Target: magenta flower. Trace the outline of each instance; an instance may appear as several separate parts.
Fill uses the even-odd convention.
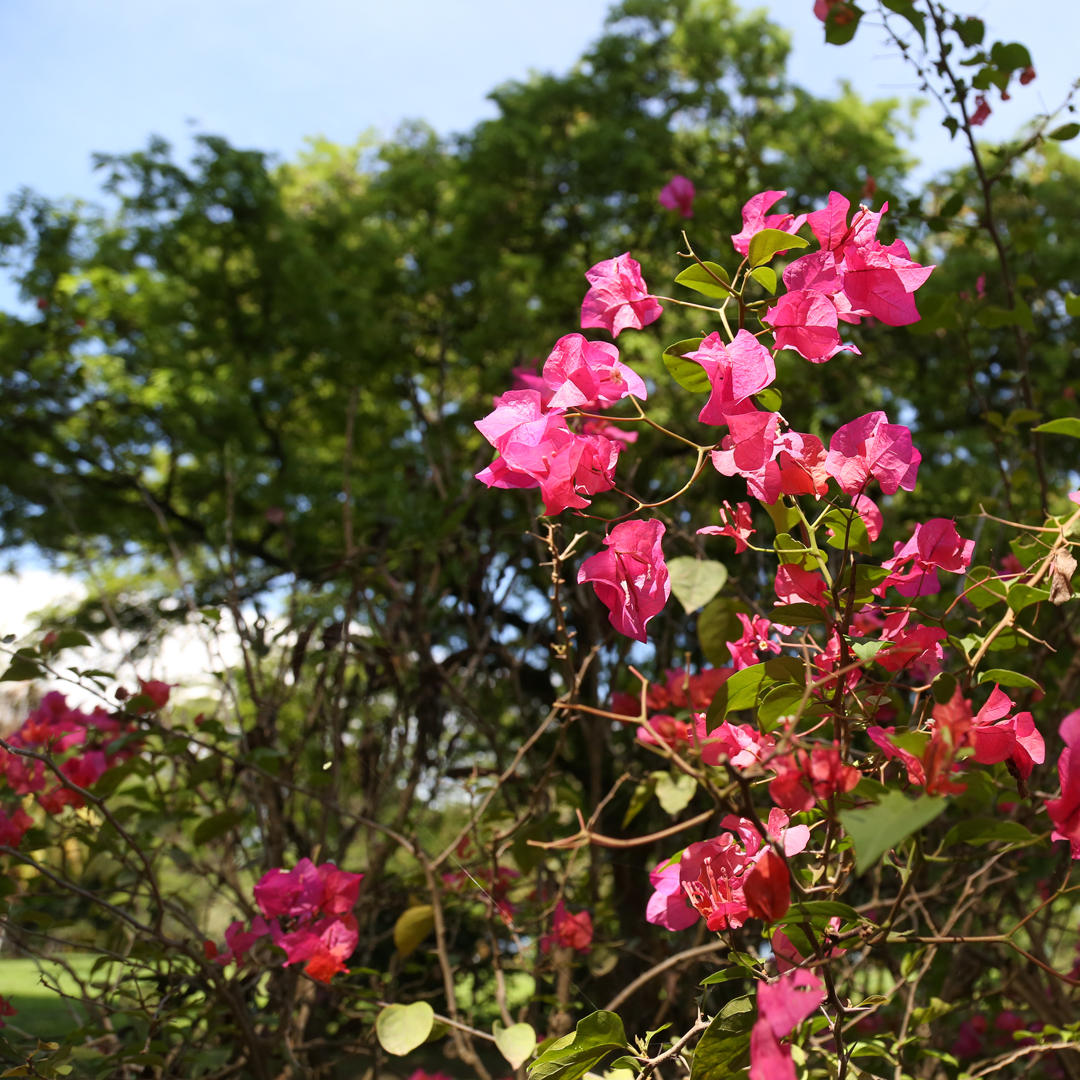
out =
[[[702,762],[707,765],[719,765],[723,757],[736,768],[746,768],[761,761],[772,752],[776,742],[772,736],[759,732],[751,724],[733,725],[726,720],[709,735],[706,728],[706,721],[703,713],[696,716],[696,734],[702,750]]]
[[[861,355],[855,346],[846,344],[841,340],[838,329],[839,318],[836,305],[830,297],[822,293],[803,289],[789,292],[780,297],[775,305],[766,312],[764,320],[774,332],[777,349],[791,349],[813,363],[824,363],[840,352],[845,350]]]
[[[574,913],[568,912],[561,898],[556,906],[552,926],[552,933],[543,937],[540,942],[540,951],[546,953],[554,947],[569,948],[581,953],[589,953],[594,932],[591,916],[588,911]]]
[[[984,94],[977,94],[975,100],[976,104],[976,108],[972,113],[970,117],[970,122],[971,126],[982,126],[991,114],[991,108]]]
[[[538,470],[534,475],[538,476],[547,515],[556,515],[568,507],[583,508],[591,504],[585,497],[609,490],[614,486],[614,476],[621,445],[602,436],[579,436],[571,434],[570,438],[544,459],[545,471]]]
[[[274,869],[265,874],[254,889],[255,901],[266,918],[284,917],[300,919],[311,918],[321,914],[344,914],[351,911],[357,902],[362,875],[341,871],[333,863],[325,863],[317,867],[305,857],[291,870]]]
[[[0,844],[14,848],[19,846],[25,833],[33,826],[33,819],[22,806],[17,805],[11,813],[0,807]]]
[[[901,487],[908,491],[914,490],[921,454],[912,444],[910,429],[902,425],[888,424],[885,412],[877,411],[863,416],[839,428],[830,441],[830,448],[826,461],[826,468],[845,492],[851,495],[861,494],[872,478],[876,478],[885,494],[893,494]]]
[[[783,650],[780,643],[771,639],[772,623],[764,617],[736,613],[744,628],[743,636],[737,641],[728,642],[727,646],[732,655],[735,669],[740,669],[752,666],[762,661],[767,653],[778,654]]]
[[[359,938],[357,921],[351,914],[338,917],[324,918],[307,927],[302,927],[290,932],[282,932],[276,924],[272,929],[275,944],[286,952],[285,966],[295,963],[305,963],[305,973],[318,982],[329,983],[333,975],[339,972],[349,973],[344,962],[355,950]]]
[[[1029,711],[1009,716],[1015,705],[996,683],[993,691],[985,704],[973,718],[971,732],[975,750],[975,760],[983,764],[991,764],[1010,759],[1024,780],[1030,777],[1035,764],[1041,764],[1045,759],[1045,743]]]
[[[693,203],[696,193],[694,185],[688,178],[676,174],[661,190],[658,197],[659,203],[667,209],[679,210],[683,218],[691,218],[693,214]]]
[[[916,526],[915,532],[906,544],[894,543],[894,557],[883,562],[882,566],[892,572],[876,590],[881,596],[891,584],[902,596],[911,597],[934,594],[941,590],[937,572],[938,568],[955,573],[962,573],[969,566],[975,542],[960,537],[951,519],[936,518]],[[910,563],[906,572],[900,569]]]
[[[827,454],[821,441],[815,436],[789,430],[777,440],[778,452],[777,457],[780,479],[780,493],[793,496],[807,494],[818,498],[827,492],[829,475],[825,466]]]
[[[893,613],[884,620],[881,639],[889,643],[876,654],[875,660],[888,671],[895,672],[918,663],[926,664],[936,669],[943,658],[942,642],[947,639],[947,631],[940,627],[929,627],[919,624],[909,627],[910,611]]]
[[[641,274],[640,264],[627,253],[620,256],[598,263],[588,270],[585,275],[591,286],[582,302],[581,317],[581,328],[605,328],[616,337],[623,330],[629,328],[640,329],[658,319],[663,310],[661,304],[650,295]]]
[[[505,455],[509,447],[533,448],[550,443],[555,432],[567,430],[561,410],[548,411],[544,408],[539,390],[512,390],[502,395],[495,410],[474,425],[500,453]]]
[[[852,505],[862,520],[867,530],[868,538],[872,541],[877,541],[884,523],[882,513],[874,501],[867,496],[860,494],[853,498]]]
[[[742,209],[743,228],[740,233],[732,236],[732,242],[736,251],[743,256],[747,256],[750,241],[754,235],[764,229],[773,229],[795,234],[807,219],[805,214],[795,217],[790,214],[766,214],[767,210],[780,199],[787,195],[787,191],[765,191],[750,198]]]
[[[783,564],[778,569],[774,584],[776,595],[781,604],[807,603],[821,608],[825,608],[826,583],[818,573],[806,570],[795,564]]]
[[[1080,859],[1080,708],[1067,715],[1060,724],[1059,733],[1066,745],[1059,758],[1058,769],[1061,792],[1060,798],[1046,801],[1046,808],[1055,829],[1051,835],[1052,840],[1066,840],[1070,842],[1072,859]]]
[[[241,966],[254,943],[271,932],[271,925],[259,915],[252,922],[250,931],[244,929],[244,923],[238,920],[231,923],[224,933],[227,951],[218,953],[215,958],[217,963],[225,965],[234,961]]]
[[[679,861],[670,865],[650,871],[649,880],[655,890],[648,900],[646,911],[646,920],[650,923],[661,926],[673,931],[683,930],[694,924],[699,917],[698,911],[688,905],[687,897],[681,882],[681,869]]]
[[[789,1045],[781,1042],[825,1001],[826,993],[823,982],[807,969],[796,969],[780,976],[774,984],[759,983],[757,996],[758,1004],[758,1017],[751,1031],[749,1080],[797,1080]]]
[[[587,559],[579,570],[578,583],[591,582],[598,597],[610,609],[609,621],[621,633],[642,642],[647,640],[646,628],[649,621],[662,610],[671,593],[670,577],[663,555],[661,542],[666,528],[658,519],[626,521],[614,527],[604,541],[607,549]]]
[[[780,469],[775,460],[777,448],[778,413],[750,411],[728,416],[729,433],[721,443],[721,449],[712,451],[711,459],[718,472],[726,476],[742,475],[747,481],[750,494],[768,504],[774,503],[780,495]]]
[[[739,501],[734,512],[726,499],[718,511],[722,526],[709,526],[698,529],[696,533],[706,535],[729,536],[736,540],[735,554],[740,554],[748,548],[746,541],[756,530],[752,526],[752,517],[749,503]]]
[[[920,317],[915,305],[913,293],[929,278],[935,266],[923,266],[912,261],[906,245],[898,239],[886,248],[876,242],[862,246],[852,246],[844,256],[843,290],[854,311],[875,317],[890,326],[903,326],[919,321]]]
[[[752,334],[741,328],[730,345],[725,345],[718,332],[707,336],[696,351],[682,355],[697,363],[705,370],[711,385],[710,398],[699,414],[699,422],[718,426],[727,423],[729,415],[743,411],[745,404],[751,396],[766,388],[776,377],[775,365],[771,355]]]
[[[554,392],[547,407],[563,409],[581,406],[608,408],[630,394],[644,401],[647,397],[646,385],[638,374],[619,360],[619,351],[614,345],[603,342],[591,342],[578,333],[566,335],[559,340],[544,365],[543,375],[548,387]]]

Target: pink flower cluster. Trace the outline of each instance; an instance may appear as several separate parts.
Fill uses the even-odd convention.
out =
[[[107,770],[133,756],[138,747],[131,741],[121,748],[111,749],[117,738],[135,731],[132,724],[109,713],[99,707],[88,713],[69,707],[65,695],[55,690],[45,695],[39,707],[31,712],[25,722],[6,741],[14,747],[57,756],[71,752],[59,766],[60,772],[73,784],[85,789],[96,783]],[[83,797],[60,782],[44,763],[0,750],[0,771],[16,795],[35,794],[38,802],[47,813],[57,814],[66,806],[79,808],[86,804]],[[167,687],[162,705],[168,700]]]
[[[751,1032],[749,1080],[796,1080],[796,1073],[791,1054],[790,1045],[782,1042],[826,1000],[825,984],[815,975],[806,969],[796,969],[781,975],[774,984],[759,983],[757,992],[758,1016]]]
[[[806,825],[789,826],[788,814],[775,808],[769,815],[766,838],[762,838],[750,820],[730,814],[720,824],[727,832],[710,840],[690,845],[679,859],[650,871],[650,881],[655,890],[647,905],[646,920],[672,930],[683,930],[704,916],[709,930],[716,931],[740,927],[750,917],[762,917],[786,910],[790,884],[783,863],[771,851],[777,844],[788,858],[804,850],[809,841],[809,829]],[[751,883],[752,872],[770,854],[759,881]],[[784,873],[775,870],[772,859],[780,863]]]
[[[551,933],[541,938],[539,945],[541,952],[547,953],[556,948],[568,948],[583,954],[589,952],[594,933],[591,915],[588,911],[572,913],[567,910],[564,901],[560,899],[555,909]]]
[[[246,930],[242,921],[235,921],[225,930],[226,951],[222,952],[210,941],[206,952],[220,963],[244,963],[247,953],[257,941],[268,935],[286,954],[285,965],[304,962],[306,974],[317,981],[328,983],[336,972],[348,972],[345,962],[355,950],[358,940],[358,926],[352,912],[358,898],[362,874],[347,873],[329,862],[316,866],[305,857],[291,870],[273,869],[263,876],[254,888],[255,900],[261,912]]]
[[[859,323],[863,317],[873,317],[891,326],[909,325],[919,319],[913,295],[932,273],[934,266],[922,266],[912,261],[907,246],[899,239],[886,247],[875,238],[887,204],[877,213],[862,206],[848,225],[849,200],[832,191],[827,208],[808,214],[806,218],[821,248],[795,260],[783,271],[783,280],[788,290],[766,314],[764,320],[775,332],[777,349],[790,348],[814,363],[824,362],[845,349],[857,353],[855,348],[840,341],[839,322]]]
[[[1080,859],[1080,708],[1069,713],[1060,723],[1059,734],[1066,745],[1059,758],[1058,766],[1061,794],[1058,799],[1047,801],[1046,807],[1054,828],[1052,840],[1066,840],[1070,843],[1072,859]]]
[[[529,388],[509,391],[496,400],[494,411],[475,425],[500,455],[476,477],[491,488],[540,488],[547,514],[556,515],[568,507],[581,508],[589,506],[589,496],[612,489],[620,448],[627,440],[609,425],[596,425],[579,432],[571,430],[566,417],[567,409],[607,409],[630,394],[644,401],[648,394],[642,378],[619,359],[618,349],[609,343],[589,341],[579,334],[569,334],[559,340],[543,367],[543,390],[536,385],[540,378],[519,373],[517,378]]]

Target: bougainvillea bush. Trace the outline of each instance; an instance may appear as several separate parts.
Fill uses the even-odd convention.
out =
[[[532,535],[547,586],[522,619],[551,626],[543,657],[558,693],[539,726],[457,772],[455,793],[442,789],[434,759],[490,720],[469,700],[457,702],[461,724],[427,761],[403,768],[426,720],[385,713],[383,735],[399,770],[378,773],[376,745],[350,728],[350,703],[372,624],[353,634],[363,591],[325,639],[317,679],[304,685],[307,638],[247,635],[241,663],[222,676],[233,713],[177,705],[171,685],[72,666],[86,636],[69,628],[14,651],[7,678],[55,683],[2,745],[5,932],[22,952],[62,968],[79,984],[71,1030],[27,1033],[0,987],[9,1075],[183,1076],[526,1075],[535,1080],[688,1076],[692,1078],[1080,1076],[1079,958],[1073,866],[1080,849],[1080,711],[1074,572],[1080,539],[1080,459],[1058,445],[1080,437],[1074,397],[1039,401],[1032,389],[1032,310],[993,212],[996,184],[1029,149],[1080,132],[1042,117],[1025,141],[989,154],[974,139],[997,93],[1036,77],[1022,45],[982,45],[982,24],[927,3],[884,2],[875,14],[947,108],[946,127],[969,143],[983,201],[965,227],[998,253],[995,305],[982,276],[949,304],[923,302],[935,269],[890,232],[889,211],[821,190],[807,213],[784,213],[787,190],[753,194],[717,260],[698,257],[692,221],[700,187],[676,174],[657,196],[685,227],[673,297],[661,292],[629,250],[589,268],[579,318],[537,367],[522,367],[476,426],[488,447],[475,479],[540,501]],[[883,386],[879,408],[806,432],[788,423],[783,372],[801,364],[872,370],[873,349],[856,347],[851,327],[874,327],[880,339],[921,323],[939,337],[997,332],[993,356],[1015,364],[1009,417],[988,409],[1004,485],[1032,487],[1017,503],[988,491],[977,513],[908,514],[928,469],[910,406]],[[664,371],[698,416],[696,425],[676,424],[625,345],[675,304],[694,311],[701,332],[663,350]],[[651,633],[674,603],[694,622],[682,665],[655,671]],[[559,775],[570,731],[600,723],[588,799]],[[842,0],[814,6],[833,45],[852,40],[866,12]],[[636,485],[643,430],[659,434],[670,487]],[[602,790],[605,731],[629,741],[626,770]],[[726,493],[707,520],[695,520],[686,494],[701,486]],[[95,956],[88,975],[65,959],[75,947]],[[286,752],[275,735],[286,723],[303,736]],[[305,774],[289,767],[289,752],[319,763]],[[427,825],[413,825],[416,803],[435,810]],[[346,561],[356,556],[345,497]],[[1080,300],[1045,297],[1071,315]],[[599,612],[611,629],[584,633]],[[424,582],[400,590],[405,605]],[[243,606],[222,604],[242,624]]]

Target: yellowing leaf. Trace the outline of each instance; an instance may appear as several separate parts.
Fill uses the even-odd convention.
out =
[[[400,915],[395,924],[393,934],[395,945],[400,956],[405,957],[412,953],[434,928],[434,912],[431,905],[418,905],[409,908]]]

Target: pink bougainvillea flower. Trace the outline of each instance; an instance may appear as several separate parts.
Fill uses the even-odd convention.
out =
[[[697,530],[698,534],[732,537],[736,542],[735,553],[739,554],[748,549],[747,540],[756,531],[752,526],[752,517],[750,505],[746,502],[738,502],[734,511],[726,499],[719,511],[721,526],[708,526]]]
[[[1051,840],[1066,840],[1070,842],[1072,859],[1080,859],[1080,708],[1066,715],[1059,727],[1059,734],[1066,745],[1059,758],[1058,769],[1061,793],[1060,798],[1046,801],[1046,808],[1054,827]]]
[[[693,203],[696,193],[694,185],[688,178],[676,174],[661,190],[658,197],[659,203],[666,208],[679,211],[684,218],[691,218],[693,214]]]
[[[33,826],[33,819],[22,806],[16,806],[12,813],[0,807],[0,845],[8,846],[14,848],[19,846],[25,833]]]
[[[681,870],[679,862],[664,866],[659,866],[649,873],[650,882],[655,890],[649,899],[646,910],[646,920],[650,923],[675,931],[686,929],[697,921],[699,917],[698,911],[688,905],[687,897],[681,883]]]
[[[918,663],[928,664],[934,669],[944,657],[941,642],[947,640],[947,631],[941,627],[929,627],[919,624],[908,628],[910,612],[904,611],[888,616],[885,620],[881,638],[889,643],[875,655],[874,659],[888,671],[895,672]]]
[[[768,619],[760,616],[749,616],[743,613],[736,613],[743,626],[743,635],[738,641],[728,642],[728,648],[732,655],[735,669],[742,669],[761,662],[768,653],[779,654],[782,650],[781,644],[770,637],[773,625]]]
[[[305,973],[315,980],[327,984],[337,972],[349,973],[344,963],[354,952],[359,939],[358,924],[352,915],[323,918],[310,927],[286,933],[275,934],[275,943],[286,952],[285,966],[295,963],[305,962]]]
[[[549,403],[550,408],[569,408],[594,404],[601,408],[608,408],[630,394],[644,401],[647,397],[646,385],[640,376],[620,360],[618,348],[610,343],[590,341],[575,332],[559,339],[544,365],[543,376],[553,393]]]
[[[254,887],[255,901],[266,918],[286,917],[297,919],[309,919],[326,914],[338,915],[350,912],[357,901],[362,874],[355,874],[342,871],[329,862],[317,867],[305,857],[292,870],[274,869],[266,873]]]
[[[815,0],[813,11],[814,15],[823,23],[827,21],[831,12],[836,9],[836,13],[833,17],[834,24],[841,26],[847,24],[855,17],[855,13],[849,0]]]
[[[171,684],[158,680],[143,680],[139,678],[140,693],[150,698],[156,710],[162,710],[168,703],[171,691],[177,684]]]
[[[807,220],[805,214],[795,217],[790,214],[770,214],[766,213],[776,202],[787,195],[787,191],[764,191],[750,198],[744,206],[742,212],[743,228],[740,233],[732,236],[733,248],[743,256],[747,256],[750,241],[754,235],[764,229],[773,229],[795,234]]]
[[[746,768],[761,761],[772,753],[776,743],[772,736],[759,732],[751,724],[734,725],[726,720],[710,734],[707,730],[705,714],[698,714],[696,718],[696,734],[702,749],[702,760],[705,765],[718,766],[725,757],[727,762],[738,768]]]
[[[643,724],[638,727],[637,738],[643,744],[653,746],[664,745],[672,748],[679,743],[689,743],[691,736],[691,727],[686,723],[664,714],[656,714],[648,719],[648,728]]]
[[[774,585],[778,601],[783,604],[805,603],[824,608],[825,602],[826,583],[818,573],[806,570],[794,564],[782,564],[776,574]]]
[[[223,952],[217,952],[216,945],[214,958],[219,964],[226,965],[232,962],[243,964],[247,954],[255,942],[271,932],[271,925],[259,915],[252,922],[250,931],[244,929],[244,922],[237,920],[230,924],[224,933],[227,949]]]
[[[976,104],[976,108],[972,113],[970,117],[970,124],[973,126],[982,126],[991,114],[991,108],[984,94],[978,94],[975,99]]]
[[[508,391],[494,411],[475,425],[501,455],[476,476],[489,487],[516,488],[540,487],[547,514],[555,515],[568,507],[581,508],[590,505],[586,496],[613,488],[620,444],[601,435],[577,435],[569,430],[561,410],[545,411],[538,390]]]
[[[752,334],[741,328],[730,344],[725,344],[718,333],[714,332],[703,339],[697,350],[683,356],[701,365],[708,376],[711,386],[710,398],[699,414],[700,422],[718,426],[727,423],[730,414],[746,411],[746,403],[751,396],[766,388],[776,378],[775,365],[771,355]]]
[[[591,582],[600,600],[609,608],[611,624],[622,634],[643,642],[647,640],[646,628],[649,621],[662,610],[670,595],[670,578],[662,550],[662,538],[666,528],[658,519],[626,521],[614,527],[604,541],[607,549],[587,559],[579,570],[578,583]]]
[[[856,495],[852,501],[852,505],[861,518],[867,530],[868,537],[872,541],[876,541],[880,535],[883,525],[883,515],[874,501],[865,495]]]
[[[797,1080],[789,1045],[781,1042],[822,1004],[827,996],[824,985],[818,977],[806,969],[796,969],[781,975],[775,984],[758,983],[758,1017],[751,1031],[749,1080]]]
[[[839,428],[830,441],[830,448],[826,460],[826,468],[845,492],[851,495],[861,494],[872,478],[877,479],[884,493],[892,495],[900,488],[909,491],[914,490],[921,454],[912,444],[910,429],[902,425],[888,423],[885,412],[877,411],[863,416]]]
[[[819,746],[810,751],[799,749],[788,755],[773,759],[769,766],[778,773],[770,784],[769,793],[776,805],[792,811],[802,811],[812,809],[818,801],[834,795],[851,791],[860,781],[862,775],[856,767],[843,763],[837,745],[829,747]]]
[[[11,1005],[10,1000],[0,994],[0,1029],[6,1026],[2,1017],[9,1016],[13,1016],[17,1014],[17,1010]]]
[[[782,494],[794,496],[806,494],[817,498],[827,493],[829,475],[825,467],[827,454],[821,441],[815,436],[789,430],[777,440],[778,452],[776,460],[780,471],[780,490]]]
[[[614,487],[614,477],[621,445],[600,435],[580,436],[571,434],[570,439],[560,445],[544,459],[545,470],[536,469],[547,515],[557,515],[568,507],[581,508],[590,505],[587,497]]]
[[[556,906],[552,926],[552,933],[544,938],[541,943],[542,951],[547,952],[553,947],[569,948],[582,953],[589,953],[594,931],[590,913],[586,911],[575,913],[569,913],[561,899]]]
[[[861,247],[853,246],[846,252],[844,261],[843,290],[853,309],[878,319],[888,325],[895,326],[909,325],[920,319],[914,300],[913,294],[928,278],[935,268],[914,263],[905,244],[898,240],[886,248],[876,242]]]
[[[971,740],[975,748],[975,760],[986,765],[1008,760],[1025,781],[1030,777],[1035,764],[1041,764],[1045,759],[1045,743],[1029,711],[1010,715],[1015,705],[1005,692],[996,684],[985,705],[972,718]],[[970,714],[970,704],[964,701],[964,705]]]
[[[659,318],[663,310],[661,304],[650,295],[641,274],[640,264],[627,253],[618,257],[600,262],[588,270],[585,275],[591,286],[582,302],[581,317],[581,328],[604,328],[617,337],[621,331],[628,328],[641,329]]]
[[[882,566],[892,572],[876,590],[880,596],[892,584],[902,596],[911,597],[934,594],[941,590],[937,572],[938,568],[955,573],[963,573],[969,565],[974,548],[974,541],[960,538],[951,519],[936,518],[916,526],[914,534],[905,544],[894,543],[894,557],[883,562]],[[900,570],[909,564],[907,571]]]
[[[772,924],[782,918],[790,906],[790,874],[784,861],[772,849],[767,849],[745,878],[744,891],[749,916]]]
[[[773,330],[777,349],[791,349],[813,363],[825,363],[838,353],[847,350],[859,356],[860,349],[842,341],[838,332],[839,318],[837,306],[829,296],[813,290],[802,289],[788,292],[779,298],[775,306],[767,310],[763,320]]]
[[[774,503],[780,495],[780,470],[775,460],[779,413],[748,411],[728,417],[729,434],[722,440],[721,449],[712,451],[711,459],[718,472],[728,476],[741,475],[746,479],[749,492],[755,497],[768,504]]]

